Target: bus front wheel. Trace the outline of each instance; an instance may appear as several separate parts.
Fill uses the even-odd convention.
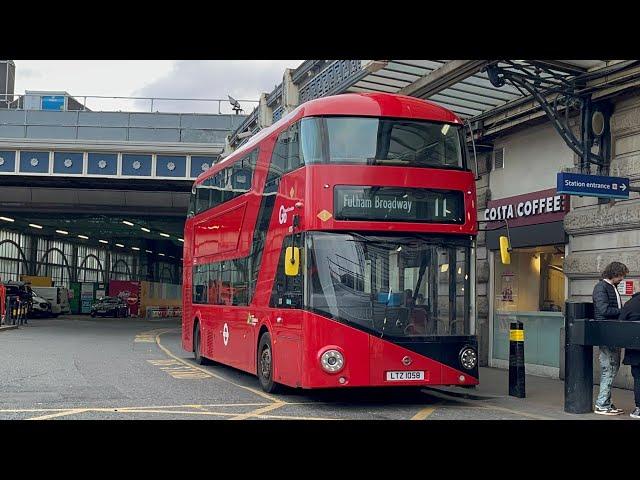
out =
[[[261,336],[258,348],[258,362],[257,373],[262,389],[268,393],[276,393],[279,389],[279,385],[273,381],[273,355],[270,334],[266,332]]]

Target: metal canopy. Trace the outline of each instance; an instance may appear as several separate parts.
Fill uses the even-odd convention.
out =
[[[453,111],[462,118],[472,118],[528,96],[527,92],[522,91],[509,84],[497,88],[493,86],[486,72],[482,71],[485,66],[496,61],[424,60],[390,60],[373,62],[377,65],[369,73],[346,90],[350,92],[378,92],[403,93],[433,101]],[[606,65],[608,61],[604,60],[526,60],[498,61],[501,67],[513,69],[539,67],[540,78],[551,83],[555,81],[565,81]]]

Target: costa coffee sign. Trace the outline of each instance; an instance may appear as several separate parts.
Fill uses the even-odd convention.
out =
[[[504,224],[504,220],[508,221],[509,226],[513,227],[562,221],[569,208],[569,199],[567,195],[556,193],[556,189],[544,190],[502,199],[489,201],[484,213],[484,219],[490,222],[488,228],[497,228]]]

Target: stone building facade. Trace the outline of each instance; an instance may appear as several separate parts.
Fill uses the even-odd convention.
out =
[[[592,197],[571,197],[569,210],[564,218],[564,227],[567,237],[563,266],[566,288],[565,301],[591,301],[591,293],[606,265],[615,260],[626,264],[630,271],[628,278],[640,285],[640,194],[632,191],[628,200],[605,200]],[[492,152],[478,154],[481,175],[476,184],[478,200],[478,218],[483,221],[488,202],[502,196],[555,187],[550,178],[560,171],[578,164],[578,157],[565,145],[548,121],[539,118],[534,121],[521,123],[516,129],[502,131],[490,139],[495,148],[506,144],[504,173],[497,174],[491,167]],[[609,175],[629,178],[632,187],[640,187],[640,88],[633,88],[609,97],[614,109],[610,120],[611,142],[611,163]],[[476,331],[479,337],[480,365],[492,365],[490,342],[493,338],[494,308],[492,304],[495,287],[495,251],[488,249],[486,223],[481,222],[477,240],[476,273]],[[543,139],[529,144],[529,149],[516,152],[509,145],[523,142],[517,138],[528,135],[529,131],[544,131]],[[557,343],[559,362],[558,376],[564,379],[564,333],[562,328]],[[633,388],[629,367],[623,366],[616,382],[618,387]],[[594,354],[594,377],[597,383],[600,374],[596,347]],[[579,119],[569,122],[576,135],[579,128]],[[520,163],[520,172],[504,174]],[[535,162],[526,156],[538,152]],[[499,187],[498,177],[509,186]],[[536,172],[545,172],[536,181]]]
[[[630,271],[628,278],[640,281],[640,193],[630,191],[630,198],[626,200],[613,200],[605,203],[589,197],[575,197],[572,201],[572,209],[565,218],[565,229],[569,235],[569,252],[565,261],[565,270],[569,283],[569,300],[582,301],[591,301],[591,292],[605,266],[612,261],[620,261],[627,265]],[[610,172],[612,176],[629,177],[631,187],[640,187],[640,90],[636,89],[626,94],[613,99],[614,109],[610,122],[611,132],[612,156]],[[632,388],[633,380],[628,366],[623,366],[614,384],[621,387]],[[596,355],[594,355],[594,371],[597,379],[600,373]]]

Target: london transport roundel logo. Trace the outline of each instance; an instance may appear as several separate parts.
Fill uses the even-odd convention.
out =
[[[223,327],[223,341],[225,346],[227,346],[229,338],[229,330],[228,325],[226,322]]]

